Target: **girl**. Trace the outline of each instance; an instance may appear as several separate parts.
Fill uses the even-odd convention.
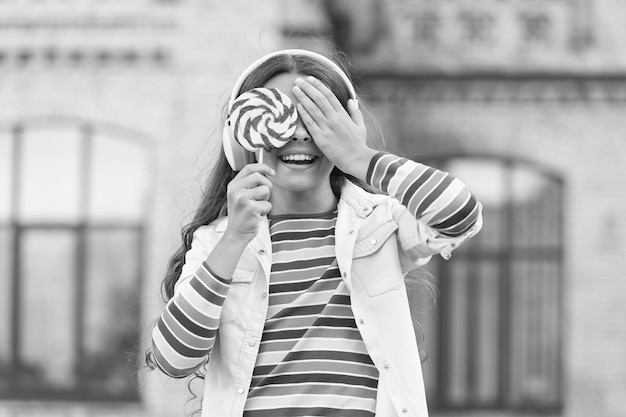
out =
[[[163,284],[168,302],[153,331],[151,355],[160,370],[173,377],[185,377],[206,364],[203,416],[428,416],[420,360],[404,282],[405,275],[438,253],[447,259],[453,249],[476,233],[482,225],[481,206],[464,185],[448,174],[404,158],[371,149],[366,144],[366,127],[350,80],[335,62],[307,50],[286,50],[263,57],[246,70],[233,90],[233,97],[256,87],[276,88],[297,104],[297,130],[285,146],[265,152],[262,163],[250,163],[234,172],[222,153],[216,172],[192,223],[183,230],[183,245],[173,257]]]

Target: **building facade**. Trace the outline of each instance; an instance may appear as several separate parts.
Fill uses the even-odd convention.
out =
[[[168,258],[178,245],[180,227],[189,220],[220,143],[222,109],[234,81],[248,63],[266,52],[287,47],[305,47],[324,52],[334,42],[348,55],[364,108],[373,116],[368,123],[374,146],[446,169],[466,182],[485,205],[485,228],[473,242],[455,252],[451,261],[433,261],[429,270],[437,287],[436,300],[420,286],[412,290],[422,329],[419,338],[430,355],[424,366],[432,415],[528,416],[534,415],[611,417],[626,414],[626,364],[626,286],[622,271],[626,226],[620,208],[626,201],[626,189],[619,184],[626,174],[626,31],[621,23],[626,7],[616,0],[535,1],[463,0],[280,0],[254,1],[116,0],[9,0],[0,2],[0,368],[0,416],[163,416],[189,414],[200,406],[188,390],[200,393],[201,380],[171,380],[143,366],[142,355],[148,344],[150,326],[163,306],[159,286]]]

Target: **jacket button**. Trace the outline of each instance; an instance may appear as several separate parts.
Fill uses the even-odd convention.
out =
[[[387,370],[391,367],[390,366],[388,362],[384,362],[383,364],[383,368]]]
[[[244,393],[244,389],[242,388],[240,388],[236,391],[240,394],[243,394]]]
[[[249,344],[252,348],[253,347],[257,344],[256,343],[254,340],[250,340],[252,341],[249,341]]]
[[[261,295],[261,298],[264,299],[267,297],[267,293],[265,292],[264,291]]]
[[[261,255],[264,255],[266,253],[264,249],[261,249],[257,252]]]
[[[403,413],[404,414],[408,413],[408,408],[404,407],[401,409],[402,414]]]
[[[377,242],[377,240],[375,239],[373,239],[369,242],[373,245],[375,245]]]

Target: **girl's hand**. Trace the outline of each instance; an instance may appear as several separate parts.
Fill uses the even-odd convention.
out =
[[[293,90],[298,101],[297,108],[305,126],[311,135],[315,143],[330,161],[342,171],[364,180],[371,157],[377,152],[366,146],[366,128],[362,114],[357,105],[356,100],[350,99],[347,106],[349,113],[345,110],[337,98],[328,87],[314,77],[309,76],[305,79],[301,78],[296,79],[296,85]]]
[[[228,215],[228,225],[224,236],[231,239],[248,242],[256,236],[259,229],[260,219],[269,213],[272,206],[269,200],[273,183],[266,177],[274,174],[274,170],[265,164],[247,164],[228,185],[227,193]]]

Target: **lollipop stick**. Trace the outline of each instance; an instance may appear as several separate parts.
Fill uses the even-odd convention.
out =
[[[263,164],[264,154],[264,148],[260,148],[259,152],[258,163]],[[267,219],[267,215],[262,216],[266,219]]]

